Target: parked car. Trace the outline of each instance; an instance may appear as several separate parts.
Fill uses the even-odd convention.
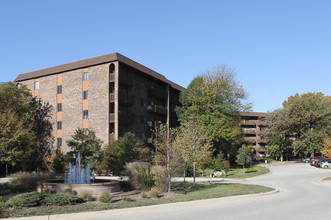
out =
[[[315,156],[310,159],[310,163],[313,167],[315,159],[321,158],[323,156]]]
[[[305,163],[309,163],[311,158],[313,157],[308,157],[301,160],[303,161],[301,162]]]
[[[315,159],[314,158],[313,166],[317,167],[318,166],[318,162],[322,161],[328,158],[320,157]]]
[[[321,164],[320,167],[324,168],[328,168],[331,167],[331,161],[329,158],[328,160],[324,160]]]
[[[330,160],[327,158],[323,159],[321,159],[317,161],[316,166],[317,167],[321,167],[321,164],[324,162]]]

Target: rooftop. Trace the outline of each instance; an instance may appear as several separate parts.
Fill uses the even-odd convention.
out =
[[[114,53],[82,60],[69,63],[48,68],[31,72],[20,74],[15,80],[15,82],[20,82],[26,80],[32,79],[65,72],[73,70],[106,63],[110,62],[119,61],[123,63],[149,75],[157,79],[170,85],[174,88],[180,91],[186,90],[185,88],[177,84],[172,82],[162,75],[136,62],[118,53]]]

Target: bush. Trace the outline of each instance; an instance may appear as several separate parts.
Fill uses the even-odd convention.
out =
[[[82,191],[82,192],[78,194],[78,197],[84,200],[85,201],[92,201],[92,192],[88,191]]]
[[[144,193],[140,196],[144,199],[148,198],[148,196]]]
[[[31,207],[40,205],[43,198],[43,195],[39,193],[35,192],[29,192],[31,193],[27,193],[19,194],[11,198],[6,202],[6,206],[15,207],[13,208],[20,207]]]
[[[160,193],[159,189],[156,187],[152,187],[149,194],[151,197],[158,197]]]
[[[57,193],[55,194],[50,194],[46,196],[42,202],[42,205],[55,205],[59,206],[66,205],[70,205],[80,203],[84,201],[76,196],[76,195],[64,193]]]
[[[103,203],[109,203],[111,201],[112,197],[112,196],[109,191],[104,190],[104,191],[101,192],[98,197],[98,201],[99,201]]]
[[[38,181],[42,181],[42,180],[55,178],[55,174],[50,173],[38,172],[18,172],[9,176],[11,179],[10,183],[13,185],[19,185],[26,189],[32,189],[36,188],[37,184]]]
[[[3,211],[5,207],[5,203],[4,202],[0,202],[0,217],[1,215],[2,210]]]
[[[215,159],[214,165],[214,169],[215,171],[219,171],[223,170],[228,171],[228,167],[222,153],[219,153]]]
[[[151,174],[151,166],[149,163],[143,162],[133,162],[131,163],[127,163],[126,166],[127,171],[130,181],[130,182],[134,188],[138,189],[142,189],[144,190],[149,189],[153,186],[153,182]]]
[[[65,160],[64,155],[57,150],[56,152],[52,154],[48,159],[47,157],[47,168],[48,168],[52,171],[56,173],[63,173],[65,169]]]
[[[153,166],[151,170],[152,179],[154,182],[154,186],[160,190],[162,192],[167,190],[167,177],[166,168],[165,168],[161,166]]]

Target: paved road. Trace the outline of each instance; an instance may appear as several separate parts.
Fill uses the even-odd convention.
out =
[[[193,220],[216,219],[243,219],[247,220],[284,219],[316,219],[320,217],[331,217],[331,184],[317,182],[322,178],[331,176],[331,170],[326,170],[314,168],[307,164],[289,164],[291,165],[274,166],[270,167],[272,173],[262,176],[253,178],[242,182],[249,184],[256,184],[269,186],[279,189],[280,193],[260,196],[250,196],[215,199],[162,205],[117,210],[113,210],[98,212],[70,214],[66,215],[50,216],[49,220],[58,219],[105,219],[128,220],[140,219],[147,220],[181,220],[188,219]]]

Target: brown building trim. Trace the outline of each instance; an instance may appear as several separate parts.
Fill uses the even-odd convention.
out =
[[[179,85],[168,80],[162,75],[136,62],[118,53],[113,53],[111,54],[105,55],[73,62],[36,71],[20,74],[15,80],[15,82],[19,82],[30,79],[61,73],[77,69],[79,69],[93,66],[110,62],[119,61],[134,68],[147,74],[161,81],[171,85],[174,88],[180,91],[186,90],[185,88],[180,86]]]

